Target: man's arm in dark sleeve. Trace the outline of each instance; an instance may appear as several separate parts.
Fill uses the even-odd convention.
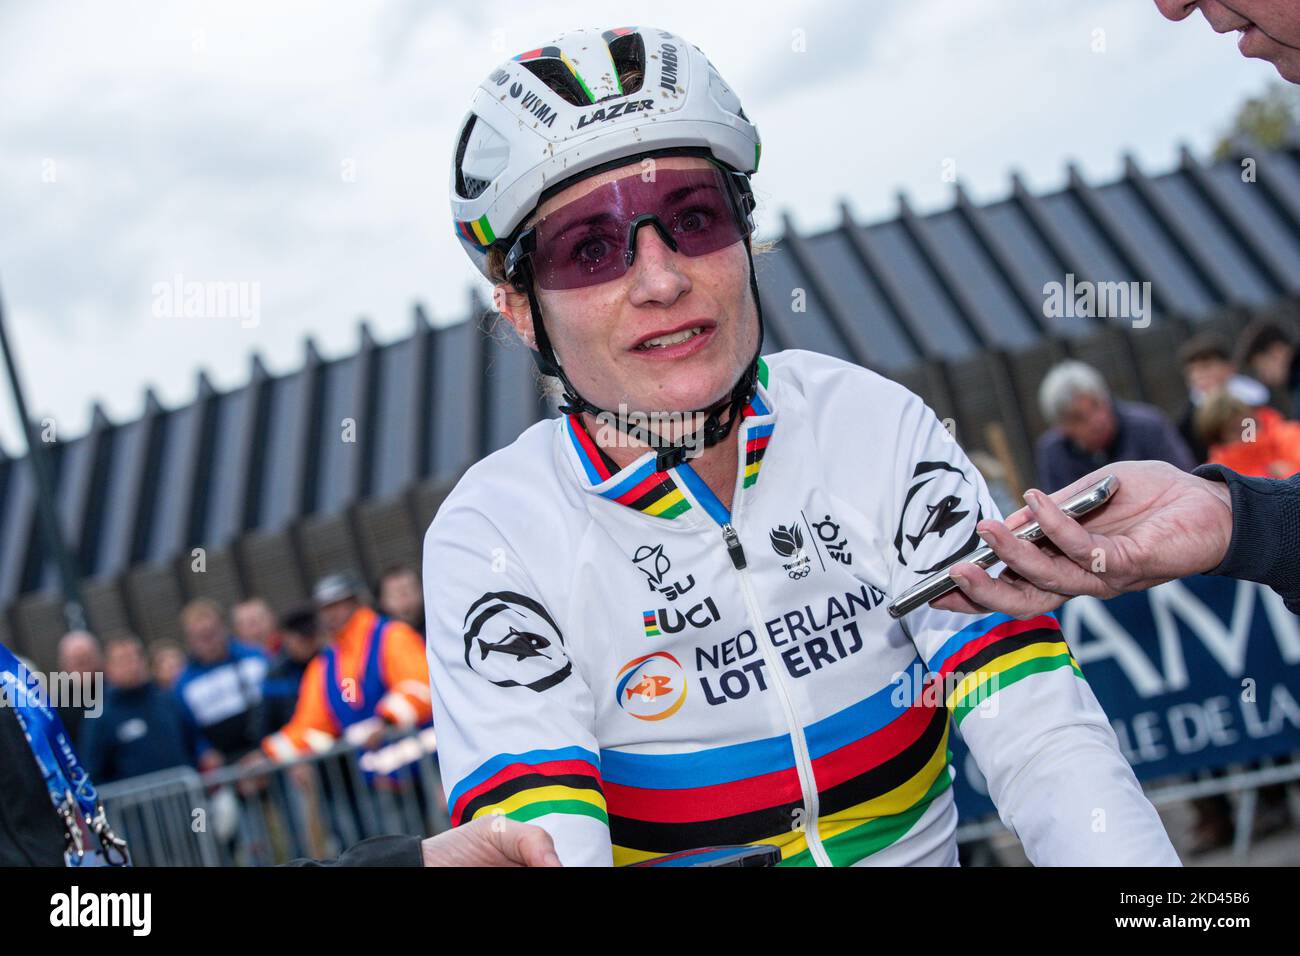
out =
[[[1300,473],[1286,480],[1243,476],[1221,465],[1207,464],[1194,469],[1193,474],[1206,479],[1225,482],[1232,500],[1232,537],[1223,562],[1206,573],[1253,581],[1266,585],[1282,596],[1286,605],[1293,613],[1300,614]]]
[[[345,850],[338,858],[329,860],[297,859],[283,865],[291,867],[346,866],[393,867],[423,867],[422,841],[420,837],[403,835],[387,835],[366,839]]]

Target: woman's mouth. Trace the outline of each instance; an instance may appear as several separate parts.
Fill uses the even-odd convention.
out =
[[[658,359],[678,358],[695,352],[703,348],[712,339],[716,326],[697,326],[649,339],[635,347],[632,351],[643,357]]]

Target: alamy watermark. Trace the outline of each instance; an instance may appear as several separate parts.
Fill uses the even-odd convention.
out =
[[[83,709],[85,718],[97,718],[102,714],[104,701],[104,675],[102,671],[88,673],[57,671],[46,673],[22,668],[18,674],[9,674],[13,679],[0,680],[0,707],[28,707],[43,705],[53,709]]]
[[[242,328],[254,328],[260,323],[261,309],[261,282],[245,280],[207,281],[187,280],[178,272],[170,282],[157,282],[152,287],[152,313],[156,318],[217,319],[238,319]]]
[[[1089,280],[1076,280],[1074,274],[1066,273],[1065,282],[1053,281],[1046,282],[1043,287],[1044,302],[1043,313],[1046,318],[1073,318],[1077,317],[1130,319],[1133,328],[1146,328],[1151,322],[1151,281],[1109,282],[1093,282]]]
[[[1001,686],[1001,672],[977,670],[968,672],[959,670],[938,674],[914,669],[896,672],[891,679],[891,703],[897,708],[919,706],[935,709],[958,704],[971,709],[976,717],[985,718],[997,717],[1001,699],[996,695]]]
[[[596,415],[597,429],[594,436],[601,447],[631,447],[636,443],[655,449],[680,444],[685,450],[684,455],[687,459],[696,457],[704,451],[706,413],[695,411],[657,411],[645,412],[630,410],[626,404],[620,403],[616,412],[602,411]]]

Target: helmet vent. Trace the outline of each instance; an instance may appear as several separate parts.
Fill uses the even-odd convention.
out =
[[[645,68],[645,51],[643,38],[639,31],[615,38],[608,44],[611,57],[622,88],[622,95],[629,95],[639,92],[643,84]]]
[[[557,57],[539,57],[524,62],[523,66],[531,72],[549,88],[570,104],[578,106],[588,105],[589,101],[586,93],[568,68]]]
[[[477,116],[471,116],[463,128],[457,147],[454,166],[455,170],[457,191],[458,195],[465,199],[473,199],[480,195],[489,185],[489,181],[464,175],[463,166],[466,150],[477,119]]]
[[[473,199],[480,195],[490,185],[489,181],[475,178],[468,176],[461,176],[461,195],[467,199]]]

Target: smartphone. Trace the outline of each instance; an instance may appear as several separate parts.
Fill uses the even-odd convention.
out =
[[[760,844],[752,846],[731,846],[707,847],[679,852],[631,864],[635,867],[740,867],[775,866],[781,861],[781,850],[775,846]]]
[[[957,584],[951,579],[950,570],[956,563],[971,562],[986,570],[1000,561],[990,546],[982,545],[965,555],[955,559],[945,567],[911,588],[887,607],[891,618],[900,618],[915,609],[957,589]],[[1098,508],[1111,498],[1120,483],[1116,475],[1106,476],[1065,503],[1061,509],[1073,518],[1078,518]],[[1045,535],[1036,520],[1018,529],[1013,533],[1020,539],[1033,542],[1041,541]]]

